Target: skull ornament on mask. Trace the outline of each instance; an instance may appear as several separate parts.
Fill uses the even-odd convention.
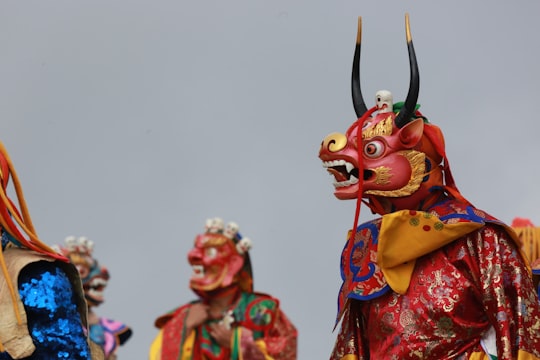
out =
[[[252,281],[251,267],[248,254],[246,248],[237,246],[237,244],[246,244],[246,238],[242,239],[238,231],[239,229],[238,225],[234,223],[230,223],[225,226],[221,219],[217,218],[206,221],[205,232],[196,236],[193,249],[188,254],[188,262],[192,266],[193,272],[190,281],[190,288],[198,294],[203,296],[207,293],[232,286],[239,286],[246,291],[251,291]]]
[[[411,76],[408,95],[404,103],[394,104],[392,94],[386,90],[378,91],[375,98],[376,106],[368,110],[365,105],[360,88],[360,75],[361,19],[359,19],[358,32],[352,72],[352,91],[353,103],[358,119],[345,133],[332,133],[323,140],[319,152],[319,156],[328,172],[334,177],[335,196],[341,200],[363,198],[374,212],[382,214],[403,209],[421,209],[436,199],[447,185],[454,188],[444,151],[444,139],[439,128],[427,121],[417,109],[417,101],[419,90],[419,73],[410,31],[408,16],[406,16],[406,30]],[[443,181],[443,169],[445,174],[446,186]],[[452,193],[458,194],[457,189]]]

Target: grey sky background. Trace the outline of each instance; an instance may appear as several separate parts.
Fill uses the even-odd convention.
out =
[[[423,113],[445,132],[449,160],[460,191],[477,206],[508,223],[516,216],[528,217],[540,225],[538,184],[540,179],[537,103],[539,97],[540,1],[337,1],[291,0],[174,1],[152,0],[39,1],[0,1],[0,136],[15,163],[38,234],[48,244],[62,243],[66,235],[84,235],[95,241],[95,256],[113,275],[98,314],[128,323],[134,330],[133,338],[119,351],[119,359],[146,359],[149,345],[157,332],[152,325],[157,316],[195,297],[188,288],[190,270],[185,257],[207,218],[216,216],[239,223],[241,232],[252,239],[255,288],[280,298],[282,307],[299,329],[299,360],[328,358],[336,335],[332,333],[339,285],[339,256],[354,216],[354,203],[336,200],[333,195],[332,179],[323,169],[316,155],[322,138],[332,131],[344,132],[355,119],[350,92],[350,75],[358,15],[363,17],[362,89],[369,108],[378,89],[389,89],[397,102],[407,96],[409,73],[404,28],[404,12],[409,12],[421,79],[419,102]],[[373,218],[367,208],[362,207],[362,220]]]

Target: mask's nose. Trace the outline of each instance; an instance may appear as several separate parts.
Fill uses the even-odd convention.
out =
[[[189,251],[188,256],[188,262],[191,264],[198,263],[202,262],[202,250],[197,248],[193,248],[193,249]]]

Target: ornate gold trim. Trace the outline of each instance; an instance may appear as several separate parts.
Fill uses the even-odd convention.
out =
[[[425,153],[413,150],[398,151],[397,154],[404,156],[409,162],[411,166],[411,177],[408,183],[400,189],[392,190],[366,190],[364,194],[387,197],[404,197],[412,194],[418,190],[422,182],[425,175]],[[384,167],[380,167],[373,170],[376,173],[376,184],[385,184],[383,183],[378,183],[377,181],[382,181],[388,168]]]
[[[377,136],[387,136],[392,134],[393,128],[393,120],[390,114],[388,117],[378,122],[374,125],[363,130],[362,133],[362,139],[368,139]]]

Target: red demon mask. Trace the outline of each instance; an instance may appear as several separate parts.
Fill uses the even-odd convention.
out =
[[[363,199],[373,211],[382,214],[403,209],[422,209],[433,203],[445,191],[461,198],[455,186],[450,173],[444,150],[444,138],[439,128],[427,121],[418,110],[417,100],[419,92],[419,72],[411,36],[407,14],[406,19],[406,33],[411,75],[408,94],[404,103],[393,104],[392,94],[384,89],[376,93],[376,106],[368,110],[362,97],[359,72],[361,40],[361,19],[359,18],[358,32],[352,72],[352,91],[353,103],[358,119],[344,134],[332,133],[325,138],[320,146],[319,156],[328,172],[334,177],[335,196],[340,200],[355,199]]]
[[[234,285],[238,285],[242,290],[252,292],[252,274],[248,251],[251,245],[249,238],[242,238],[235,223],[230,223],[225,226],[220,218],[214,218],[207,221],[204,234],[196,235],[194,246],[188,255],[188,260],[193,269],[193,273],[190,282],[191,289],[202,296],[214,291]]]

